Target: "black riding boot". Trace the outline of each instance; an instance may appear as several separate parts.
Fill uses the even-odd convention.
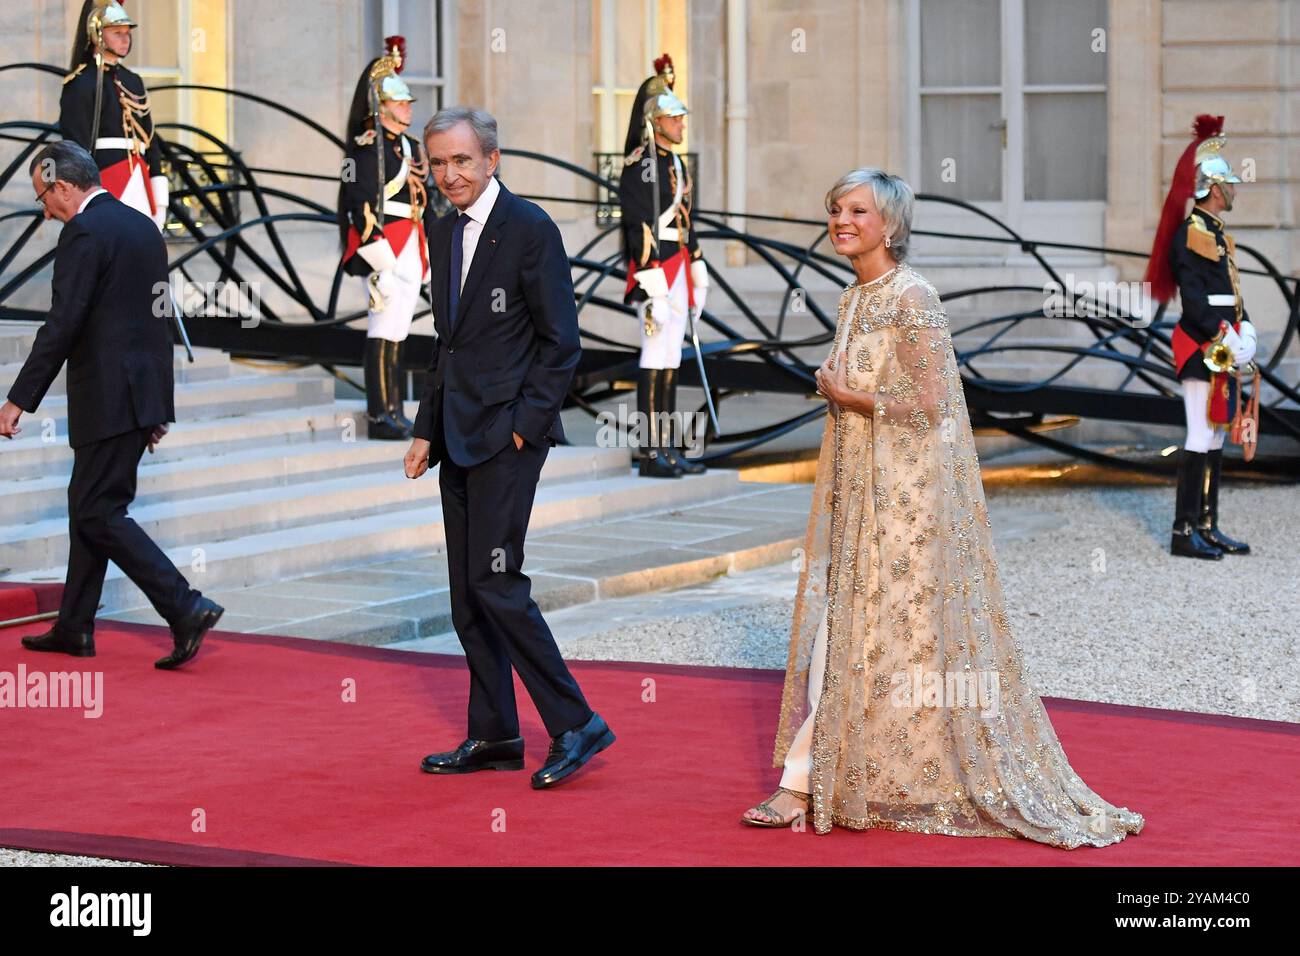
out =
[[[403,342],[382,340],[384,345],[385,364],[389,398],[389,411],[392,418],[406,433],[408,439],[413,431],[413,423],[405,416],[403,407],[404,381],[400,360]]]
[[[1202,538],[1227,554],[1250,554],[1250,546],[1246,543],[1238,541],[1221,532],[1218,525],[1218,500],[1223,451],[1221,447],[1207,453],[1205,482],[1198,530]]]
[[[1223,551],[1203,538],[1196,527],[1200,518],[1206,454],[1182,449],[1177,480],[1176,511],[1170,549],[1172,555],[1215,560],[1221,559]]]
[[[370,439],[385,440],[403,440],[411,437],[392,416],[390,406],[391,385],[385,360],[386,340],[367,337],[365,357],[365,380],[367,404],[367,434]]]
[[[639,373],[637,395],[637,410],[646,426],[642,431],[643,442],[639,452],[639,474],[644,477],[669,478],[680,478],[683,472],[662,455],[658,418],[659,394],[657,369],[640,368]]]
[[[660,370],[660,392],[662,396],[662,407],[670,413],[669,420],[677,423],[677,382],[678,370],[674,368]],[[678,451],[675,441],[671,435],[665,443],[665,457],[674,465],[679,468],[686,474],[702,474],[707,470],[703,464],[691,461]]]

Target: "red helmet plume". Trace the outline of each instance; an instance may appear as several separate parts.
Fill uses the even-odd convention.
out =
[[[385,38],[384,45],[385,53],[391,53],[396,48],[398,55],[398,64],[395,72],[400,73],[404,67],[406,60],[406,41],[403,35],[392,35]]]
[[[665,52],[658,58],[653,61],[653,65],[656,75],[662,75],[666,74],[667,84],[671,89],[675,81],[675,73],[672,59],[669,53]]]
[[[1174,233],[1187,214],[1186,203],[1194,195],[1196,180],[1195,154],[1198,145],[1206,139],[1222,133],[1224,117],[1201,113],[1196,117],[1193,128],[1193,139],[1181,155],[1176,165],[1169,192],[1165,201],[1145,275],[1145,281],[1150,283],[1153,302],[1166,302],[1174,297],[1175,284],[1168,260],[1169,247]]]

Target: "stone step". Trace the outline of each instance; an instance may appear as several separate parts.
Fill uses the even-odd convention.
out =
[[[407,445],[401,442],[345,441],[338,438],[291,445],[278,444],[228,453],[169,460],[146,454],[138,470],[136,507],[203,495],[259,490],[277,485],[291,485],[313,480],[325,475],[340,477],[354,474],[387,472],[399,466]],[[68,474],[62,473],[13,481],[0,496],[0,524],[13,524],[66,515]]]
[[[782,573],[797,579],[795,560],[806,531],[811,485],[741,484],[732,494],[666,510],[589,523],[568,524],[550,529],[529,530],[524,569],[532,581],[531,597],[548,616],[556,609],[705,583],[739,572],[779,563]],[[459,651],[453,629],[445,554],[426,554],[394,560],[371,561],[344,569],[209,595],[227,608],[222,628],[371,645],[425,639],[417,650]],[[112,613],[114,619],[156,625],[165,623],[151,607]],[[671,610],[674,598],[667,594],[659,604]]]
[[[254,412],[236,417],[175,423],[152,455],[145,458],[151,462],[176,461],[266,447],[292,445],[305,442],[364,440],[364,403],[360,401],[338,401],[294,408]],[[0,444],[0,481],[66,475],[72,470],[73,454],[67,443],[66,433],[44,440],[39,425],[28,424],[21,437]]]
[[[232,372],[229,355],[216,349],[194,349],[195,363],[189,363],[183,348],[175,347],[173,360],[174,380],[176,387],[196,382],[228,378]],[[22,360],[0,364],[0,395],[7,394],[23,365]],[[59,371],[47,392],[49,397],[66,395],[66,366]]]
[[[424,485],[434,502],[396,511],[303,525],[289,529],[242,536],[205,545],[184,544],[165,550],[194,586],[205,591],[256,586],[289,577],[347,566],[371,559],[443,552],[444,541],[441,508],[436,499],[436,482],[427,477],[410,485]],[[539,484],[529,529],[541,529],[574,522],[593,522],[613,517],[689,506],[734,493],[741,483],[735,471],[712,470],[705,474],[668,481],[629,474]],[[106,611],[144,606],[148,601],[115,565],[110,563],[101,600]],[[61,582],[67,567],[59,565],[7,575],[5,581]]]
[[[316,405],[331,401],[334,394],[334,378],[321,375],[268,375],[255,373],[176,386],[173,393],[177,421],[195,421],[234,417],[256,412]],[[67,395],[47,395],[33,415],[28,417],[28,428],[49,429],[52,421],[55,434],[66,435],[67,410]]]
[[[413,482],[404,476],[399,457],[381,473],[369,472],[338,477],[331,475],[299,483],[156,502],[130,508],[133,519],[161,547],[209,548],[215,542],[297,528],[315,523],[351,520],[428,505],[431,491],[437,502],[437,482]],[[8,574],[66,563],[69,550],[67,514],[0,528],[0,566]],[[548,457],[541,482],[592,479],[627,474],[628,451],[620,449],[567,448]]]

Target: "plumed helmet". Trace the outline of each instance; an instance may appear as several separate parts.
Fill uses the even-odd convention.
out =
[[[399,76],[405,62],[406,44],[404,37],[397,35],[385,37],[385,53],[375,63],[370,72],[371,80],[376,83],[380,101],[397,101],[414,102],[415,98],[407,85]]]
[[[1234,174],[1229,161],[1220,153],[1226,142],[1226,136],[1219,134],[1205,139],[1196,148],[1194,160],[1196,167],[1196,187],[1194,195],[1198,200],[1207,197],[1211,187],[1216,183],[1224,183],[1235,184],[1243,181]]]
[[[92,37],[99,36],[103,29],[109,27],[124,26],[133,28],[139,25],[131,19],[119,0],[108,0],[110,2],[95,4],[89,14],[87,25],[88,34]]]

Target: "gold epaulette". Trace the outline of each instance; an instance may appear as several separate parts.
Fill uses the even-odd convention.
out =
[[[87,64],[84,62],[70,73],[66,74],[62,82],[66,85],[69,82],[77,77],[85,68]]]
[[[1189,226],[1187,232],[1187,248],[1198,255],[1218,262],[1223,251],[1219,245],[1215,234],[1205,226],[1195,214],[1189,216]]]
[[[637,147],[624,158],[624,166],[629,166],[638,161],[644,153],[645,148],[644,144]]]

